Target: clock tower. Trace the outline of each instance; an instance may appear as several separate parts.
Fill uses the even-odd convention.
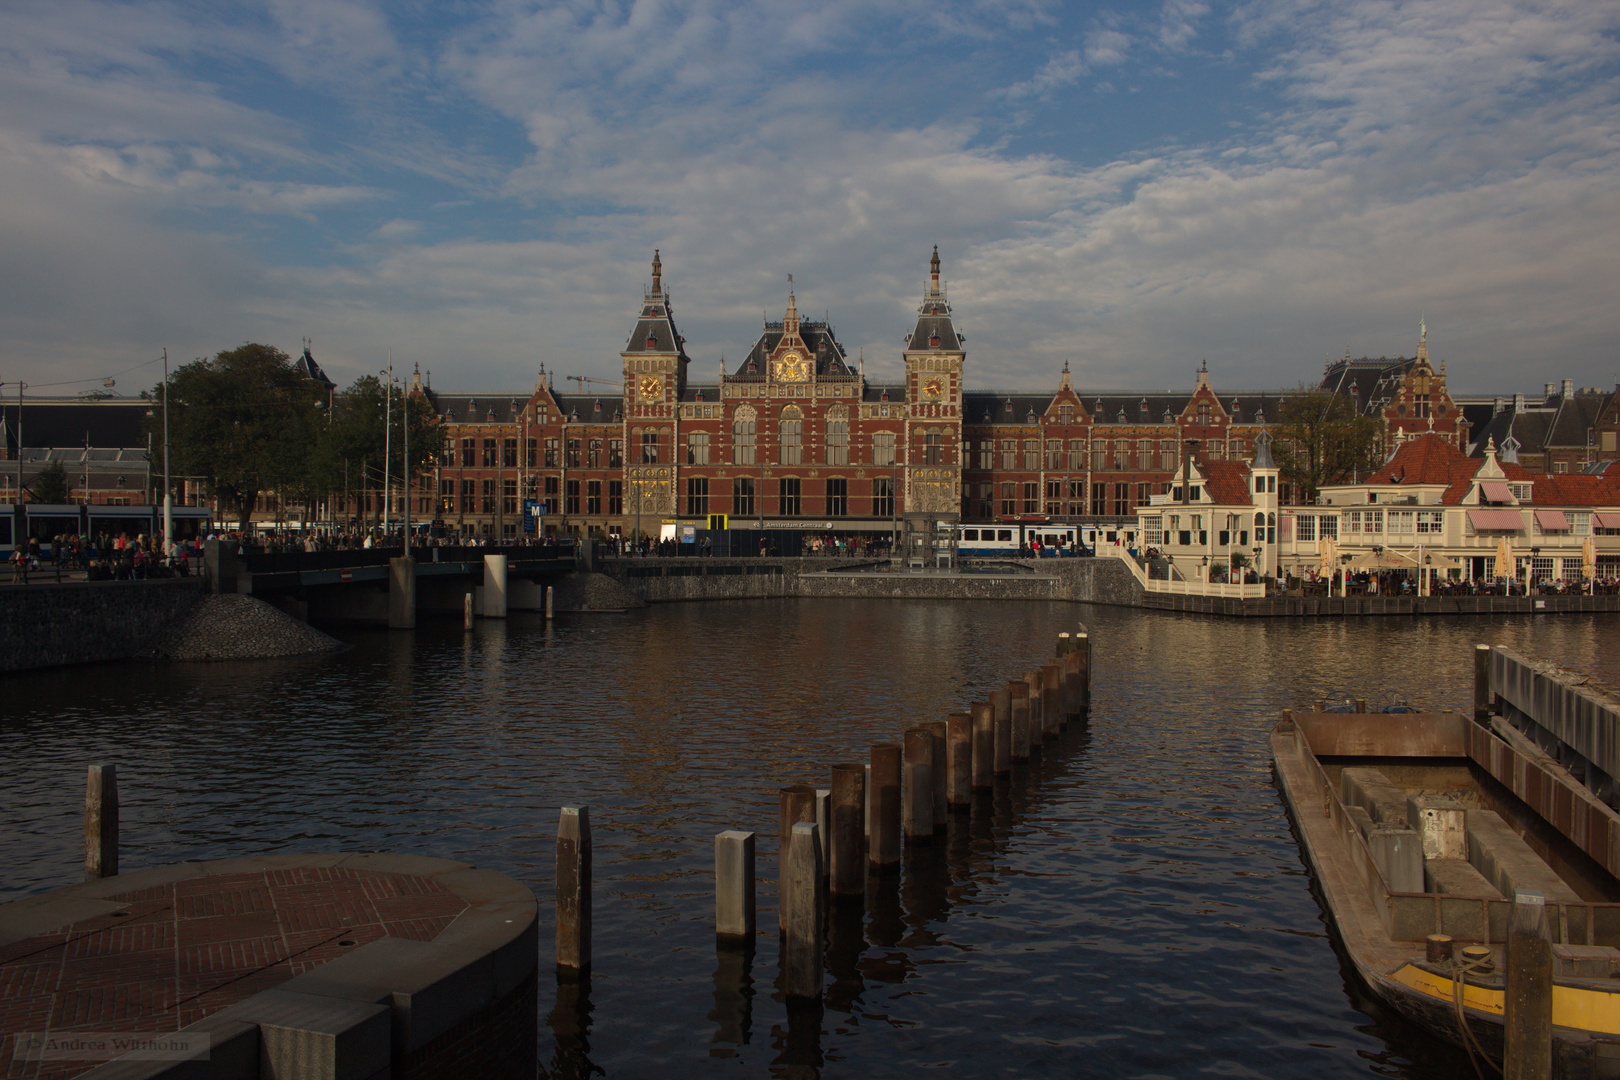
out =
[[[941,282],[939,253],[935,245],[930,264],[930,273],[915,327],[904,353],[906,376],[905,513],[955,520],[960,514],[963,372],[965,357],[961,335],[955,330],[945,289]]]
[[[684,390],[689,361],[684,352],[684,342],[673,322],[670,294],[663,282],[660,253],[655,250],[650,287],[645,289],[639,318],[621,355],[624,375],[624,440],[627,484],[625,511],[627,515],[674,515],[676,507],[677,405]]]

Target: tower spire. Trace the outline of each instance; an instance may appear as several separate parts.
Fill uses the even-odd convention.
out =
[[[661,293],[661,277],[662,267],[659,249],[655,249],[655,254],[652,263],[652,292],[656,294]]]
[[[940,259],[936,243],[933,248],[930,266],[930,283],[929,296],[934,297],[940,296]]]

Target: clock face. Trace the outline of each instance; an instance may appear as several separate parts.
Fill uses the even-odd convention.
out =
[[[640,396],[645,400],[655,399],[662,396],[662,379],[655,375],[648,375],[641,378],[639,385]]]
[[[923,389],[926,396],[930,398],[938,398],[943,394],[944,386],[943,381],[938,378],[932,378],[926,382]]]
[[[789,352],[784,354],[778,362],[778,378],[787,381],[804,381],[807,377],[807,369],[804,359],[795,352]]]

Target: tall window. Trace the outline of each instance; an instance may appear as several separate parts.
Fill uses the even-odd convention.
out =
[[[641,464],[657,464],[659,460],[659,436],[657,431],[649,430],[641,433]]]
[[[516,478],[502,480],[502,505],[504,514],[511,515],[518,513],[518,482]]]
[[[709,482],[707,477],[689,477],[686,482],[686,516],[704,517],[708,515],[709,489]]]
[[[938,465],[943,463],[943,435],[939,433],[929,433],[924,435],[923,446],[923,463],[929,465]]]
[[[516,437],[504,439],[502,450],[502,462],[504,467],[515,469],[518,465],[518,441]]]
[[[994,440],[985,439],[979,442],[978,468],[982,470],[989,470],[994,468]]]
[[[873,435],[873,464],[880,466],[893,466],[895,462],[895,437],[893,433],[884,432]]]
[[[476,513],[476,480],[462,480],[461,511],[467,514]]]
[[[1062,449],[1063,443],[1059,440],[1047,440],[1046,445],[1045,459],[1046,463],[1045,468],[1054,471],[1062,470],[1064,466]]]
[[[1028,471],[1035,471],[1040,469],[1040,442],[1036,440],[1024,440],[1023,445],[1023,468]]]
[[[566,482],[565,514],[576,515],[580,513],[580,480],[571,479]]]
[[[1069,446],[1067,466],[1070,471],[1078,472],[1084,470],[1084,456],[1085,444],[1083,440],[1070,440]]]
[[[1197,423],[1201,426],[1208,426],[1212,421],[1211,406],[1206,402],[1202,402],[1197,407]]]
[[[608,506],[607,513],[611,516],[621,515],[623,511],[623,483],[620,479],[608,480]]]
[[[537,452],[538,440],[533,438],[526,439],[526,455],[525,460],[527,468],[533,468],[537,466]]]
[[[624,445],[622,439],[610,439],[608,443],[609,467],[615,469],[624,467]]]
[[[599,515],[601,511],[602,483],[599,479],[591,479],[586,482],[586,501],[585,512],[589,515]]]
[[[1062,499],[1063,489],[1063,480],[1047,480],[1045,484],[1046,514],[1053,517],[1063,515]]]
[[[752,465],[756,463],[756,416],[752,407],[746,405],[739,408],[734,415],[732,430],[733,441],[732,463],[736,465]]]
[[[689,432],[687,443],[687,465],[710,465],[709,455],[710,443],[710,436],[708,432]]]
[[[1017,469],[1017,440],[1002,440],[1000,447],[1001,470],[1010,471]]]
[[[578,468],[581,463],[581,440],[577,438],[568,438],[566,446],[566,466],[570,468]]]
[[[1172,440],[1161,440],[1159,445],[1160,455],[1159,469],[1165,471],[1174,471],[1177,467],[1176,442]]]
[[[440,488],[439,511],[444,512],[453,512],[455,503],[456,485],[455,480],[441,480]]]
[[[873,503],[872,512],[874,517],[893,517],[895,506],[893,483],[890,477],[882,477],[873,479]]]
[[[785,477],[778,480],[778,497],[779,515],[786,517],[800,516],[801,512],[801,483],[798,477]]]
[[[1107,515],[1107,501],[1108,483],[1093,483],[1091,501],[1092,505],[1091,514],[1099,516]]]
[[[1084,480],[1075,480],[1071,479],[1068,483],[1069,514],[1079,515],[1085,513],[1086,489],[1086,484]]]
[[[1301,514],[1296,519],[1296,537],[1299,542],[1314,542],[1316,538],[1315,523],[1317,519],[1314,515],[1307,515]]]
[[[1137,445],[1137,469],[1141,471],[1148,471],[1153,468],[1154,448],[1154,442],[1150,440],[1138,440]]]
[[[482,450],[482,466],[486,468],[496,467],[497,461],[497,444],[495,439],[486,437],[483,441]]]
[[[603,461],[603,440],[598,438],[588,440],[587,459],[588,468],[601,468]]]
[[[790,405],[782,410],[779,435],[780,465],[797,465],[802,463],[802,413],[798,407]]]
[[[1105,471],[1109,466],[1106,441],[1097,440],[1092,445],[1092,460],[1091,469],[1095,472]]]
[[[1130,514],[1132,509],[1130,497],[1130,485],[1126,483],[1115,483],[1114,488],[1114,515],[1122,517]]]
[[[1073,423],[1074,415],[1073,405],[1064,404],[1059,407],[1059,420],[1062,425],[1069,425]]]
[[[1028,514],[1037,514],[1040,510],[1039,498],[1040,492],[1039,484],[1035,482],[1025,482],[1023,486],[1023,513]]]
[[[828,413],[826,444],[826,461],[828,465],[840,466],[849,464],[849,427],[847,410],[842,406],[834,406]]]
[[[480,513],[491,514],[495,513],[496,502],[495,479],[484,479],[482,483]]]
[[[1131,443],[1127,440],[1116,440],[1113,444],[1113,469],[1123,471],[1130,468],[1130,451]]]
[[[1018,485],[1013,482],[1003,482],[1000,486],[1000,513],[1004,516],[1015,516],[1017,512],[1017,505]]]
[[[826,512],[829,517],[847,517],[848,507],[847,482],[845,478],[829,478],[826,483]]]
[[[463,467],[476,467],[476,440],[471,438],[463,438],[461,445],[461,463]]]
[[[743,477],[733,480],[733,501],[732,514],[739,517],[745,517],[754,516],[756,512],[755,503],[755,480],[750,477]]]
[[[544,467],[555,468],[559,463],[559,438],[546,438],[544,442]]]

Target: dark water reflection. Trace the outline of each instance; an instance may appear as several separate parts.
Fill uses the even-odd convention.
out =
[[[1469,706],[1472,644],[1498,641],[1620,682],[1620,619],[1610,616],[1412,621],[1239,622],[1058,605],[786,601],[672,606],[546,626],[523,615],[467,633],[448,623],[407,635],[352,634],[356,649],[329,661],[156,668],[128,664],[7,679],[0,730],[0,871],[9,898],[73,882],[79,874],[83,767],[93,760],[119,763],[127,868],[265,850],[394,850],[460,858],[510,873],[549,897],[557,806],[590,803],[597,846],[595,971],[590,982],[543,990],[540,1058],[549,1075],[902,1076],[924,1067],[957,1076],[1457,1076],[1467,1062],[1379,1008],[1342,972],[1271,780],[1265,736],[1281,708],[1324,696],[1407,697],[1426,708]],[[1097,671],[1092,724],[1048,749],[894,877],[876,879],[865,912],[835,909],[829,923],[825,1006],[789,1009],[777,990],[774,903],[776,788],[791,782],[827,783],[828,768],[922,720],[940,718],[1035,665],[1078,619],[1093,628]],[[757,952],[718,953],[712,933],[712,836],[726,827],[758,830],[761,928]]]

